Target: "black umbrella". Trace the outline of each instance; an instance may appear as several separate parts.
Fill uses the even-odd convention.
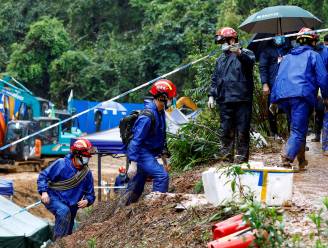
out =
[[[294,31],[299,30],[303,27],[314,28],[318,27],[321,23],[321,20],[316,17],[311,13],[297,6],[287,6],[282,5],[282,6],[267,7],[256,13],[248,17],[239,27],[241,29],[247,32],[252,33],[264,33],[281,34]]]

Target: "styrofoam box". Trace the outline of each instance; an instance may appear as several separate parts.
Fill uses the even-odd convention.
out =
[[[263,202],[270,206],[280,206],[291,202],[292,198],[293,180],[293,170],[281,168],[282,167],[266,167],[259,163],[251,163],[250,168],[245,166],[241,168],[247,173],[240,175],[241,186],[242,185],[245,191],[253,191],[256,200]],[[216,206],[228,201],[235,200],[240,196],[236,186],[236,192],[234,195],[231,186],[232,178],[227,177],[224,173],[224,170],[216,168],[211,168],[201,174],[206,198],[211,203]]]

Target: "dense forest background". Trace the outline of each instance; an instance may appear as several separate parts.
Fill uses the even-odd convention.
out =
[[[12,75],[32,90],[36,95],[50,99],[60,106],[64,106],[71,89],[74,89],[74,98],[93,100],[105,100],[153,78],[212,51],[215,47],[213,40],[216,28],[223,26],[231,26],[235,28],[249,15],[265,7],[283,4],[297,5],[310,11],[322,20],[324,28],[328,17],[328,0],[187,0],[53,0],[0,0],[0,72]],[[209,82],[214,58],[170,77],[178,86],[180,92],[185,92],[191,89],[204,88]],[[141,100],[146,91],[130,96],[130,100]],[[249,35],[241,33],[242,39],[247,39]],[[197,92],[193,92],[193,96],[197,98]],[[198,94],[204,94],[199,90]]]

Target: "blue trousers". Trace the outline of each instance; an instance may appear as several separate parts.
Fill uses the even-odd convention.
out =
[[[137,173],[129,183],[128,185],[127,192],[132,191],[131,196],[127,203],[136,202],[142,194],[147,177],[149,176],[153,178],[153,187],[152,191],[156,191],[164,193],[168,191],[169,181],[169,175],[161,164],[159,164],[156,158],[152,154],[145,150],[142,151],[138,158],[137,165]]]
[[[279,107],[285,112],[290,120],[290,135],[285,148],[285,156],[292,161],[293,161],[303,146],[305,145],[308,128],[309,117],[312,109],[310,105],[305,98],[297,97],[285,99],[279,103]]]
[[[45,204],[46,208],[55,216],[54,237],[54,239],[55,239],[68,235],[72,234],[73,224],[74,226],[74,221],[78,209],[77,205],[71,206],[71,207],[65,204],[61,201],[57,199],[50,197],[50,202],[49,204]]]
[[[328,112],[325,112],[324,115],[323,121],[322,138],[322,147],[323,151],[328,151]]]

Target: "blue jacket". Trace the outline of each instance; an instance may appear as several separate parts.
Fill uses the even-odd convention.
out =
[[[288,53],[288,47],[278,47],[272,44],[273,45],[269,46],[263,50],[260,55],[259,60],[259,69],[261,81],[262,84],[266,83],[269,84],[269,85],[271,89],[274,82],[278,72],[279,66],[278,61],[278,57],[282,57]]]
[[[56,182],[68,179],[73,177],[78,171],[74,166],[72,160],[72,155],[68,154],[63,158],[57,159],[52,165],[41,171],[37,180],[38,190],[39,193],[46,192],[48,193],[51,201],[52,198],[61,200],[64,203],[70,206],[76,205],[83,197],[88,200],[88,205],[92,205],[95,200],[95,197],[93,179],[91,171],[89,171],[87,175],[80,184],[76,187],[72,189],[61,191],[48,188],[48,181]]]
[[[327,71],[321,57],[317,52],[313,51],[312,47],[306,45],[297,47],[291,50],[291,53],[284,57],[279,68],[277,77],[273,86],[271,97],[271,102],[276,103],[283,99],[297,97],[304,97],[313,107],[317,96],[318,87],[320,87],[323,98],[328,98],[328,76]]]
[[[321,43],[322,44],[319,44],[316,48],[316,53],[317,51],[320,55],[327,70],[328,72],[328,49],[325,45]]]
[[[138,161],[138,156],[144,149],[151,153],[153,156],[157,156],[162,153],[165,145],[166,137],[165,110],[158,112],[156,105],[152,102],[148,102],[150,103],[146,103],[145,109],[150,109],[154,115],[155,123],[152,124],[151,117],[140,115],[136,121],[133,128],[133,138],[128,145],[127,152],[129,160],[134,161]]]

